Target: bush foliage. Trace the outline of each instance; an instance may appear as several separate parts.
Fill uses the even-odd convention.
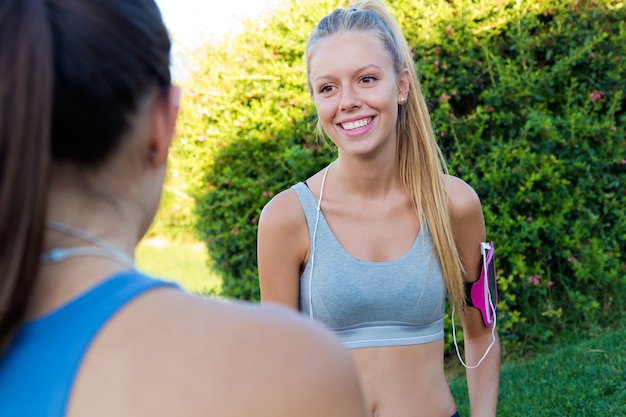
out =
[[[622,1],[509,0],[468,2],[412,0],[387,2],[409,41],[450,171],[471,184],[482,198],[489,240],[496,241],[500,291],[499,324],[504,347],[519,351],[554,338],[573,326],[604,324],[623,312],[626,293],[626,181],[626,109],[623,92],[626,78],[626,11]],[[311,175],[335,157],[333,148],[316,145],[314,131],[315,111],[308,94],[302,57],[307,36],[317,21],[339,4],[335,1],[286,0],[260,20],[248,22],[247,30],[204,47],[197,54],[180,123],[179,141],[174,148],[174,171],[198,204],[176,213],[192,216],[198,234],[206,243],[215,268],[224,279],[223,294],[230,297],[259,300],[256,266],[256,223],[262,207],[274,194]]]

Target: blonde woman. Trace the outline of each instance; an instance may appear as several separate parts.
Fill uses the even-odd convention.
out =
[[[481,262],[480,245],[486,235],[480,200],[472,188],[460,179],[448,175],[435,138],[408,45],[396,21],[379,1],[360,1],[345,9],[337,9],[320,21],[308,40],[306,56],[308,86],[319,117],[318,125],[338,148],[338,158],[320,172],[273,197],[261,214],[258,235],[258,263],[262,301],[284,304],[333,329],[357,365],[369,414],[381,417],[449,417],[458,414],[444,374],[444,346],[443,323],[446,293],[462,320],[468,364],[474,364],[483,359],[480,365],[467,371],[472,417],[496,415],[500,361],[497,335],[484,325],[479,310],[465,305],[464,283],[478,280]]]

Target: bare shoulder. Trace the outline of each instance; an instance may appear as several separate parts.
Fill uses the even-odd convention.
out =
[[[258,223],[257,240],[257,265],[262,301],[266,302],[270,301],[279,302],[297,310],[298,306],[299,284],[300,273],[308,257],[309,245],[309,231],[305,214],[296,192],[291,188],[276,195],[263,209]]]
[[[481,203],[480,198],[472,187],[464,181],[456,177],[450,176],[446,176],[446,182],[449,188],[449,205],[451,216],[454,236],[458,252],[463,265],[464,279],[471,282],[475,281],[478,277],[480,265],[480,243],[486,239],[486,232]]]
[[[449,201],[451,210],[454,216],[460,219],[475,216],[479,213],[482,219],[482,211],[480,198],[472,187],[460,178],[448,175],[446,178],[446,183],[448,186],[450,199]]]
[[[278,226],[282,228],[287,227],[294,227],[304,220],[304,215],[296,193],[293,189],[287,189],[274,196],[263,208],[259,221],[259,225],[268,225],[272,227]]]
[[[267,229],[271,227],[290,228],[298,228],[307,223],[299,198],[293,188],[289,188],[275,195],[263,208],[259,221],[259,228]],[[319,199],[318,191],[321,187],[321,185],[324,175],[325,169],[316,173],[305,181],[304,184],[310,191],[314,199]]]
[[[153,293],[134,303],[124,312],[125,324],[116,327],[123,333],[114,336],[120,343],[131,334],[124,335],[124,329],[141,328],[143,332],[134,335],[133,344],[124,363],[131,364],[127,390],[135,390],[139,387],[151,393],[152,401],[161,402],[161,410],[176,409],[176,415],[281,416],[361,416],[362,404],[356,374],[348,355],[331,334],[287,309],[279,306],[217,301],[187,294],[180,291],[164,290]],[[151,410],[150,416],[169,415]]]
[[[304,213],[297,194],[292,187],[277,194],[264,206],[259,221],[259,225],[270,223],[273,225],[292,226],[300,226],[305,220]],[[325,171],[323,170],[316,173],[305,181],[304,185],[308,188],[315,199],[319,199],[318,190],[320,189],[323,176]]]
[[[189,354],[208,363],[197,378],[207,380],[201,385],[213,387],[213,401],[206,404],[212,411],[224,407],[217,415],[297,416],[360,416],[361,401],[356,374],[348,355],[331,334],[292,311],[276,305],[255,305],[244,303],[208,301],[196,298],[190,308],[184,321],[196,320],[196,327],[212,328],[200,337],[200,344],[194,347],[183,347],[190,350]],[[192,301],[178,301],[186,304]],[[233,383],[224,384],[226,380]]]

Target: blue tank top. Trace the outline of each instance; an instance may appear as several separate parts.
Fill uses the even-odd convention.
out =
[[[83,358],[91,343],[100,330],[116,312],[139,295],[152,289],[165,286],[177,286],[174,284],[154,279],[135,271],[129,271],[111,277],[55,310],[37,319],[24,323],[19,329],[4,355],[0,356],[0,416],[5,417],[44,416],[49,417],[61,417],[65,415],[74,379]]]
[[[346,349],[357,348],[410,345],[432,342],[443,338],[443,325],[446,291],[438,258],[434,252],[431,237],[424,221],[411,248],[399,258],[386,262],[368,262],[356,258],[347,252],[336,238],[321,213],[317,216],[317,201],[305,183],[299,183],[291,187],[296,193],[302,206],[309,227],[311,251],[308,262],[300,278],[300,311],[334,331]]]

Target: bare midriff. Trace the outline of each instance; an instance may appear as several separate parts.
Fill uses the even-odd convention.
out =
[[[450,392],[444,371],[443,360],[443,339],[435,342],[417,345],[352,349],[348,351],[353,358],[358,370],[367,407],[370,411],[372,417],[451,417],[456,410],[455,402]]]

